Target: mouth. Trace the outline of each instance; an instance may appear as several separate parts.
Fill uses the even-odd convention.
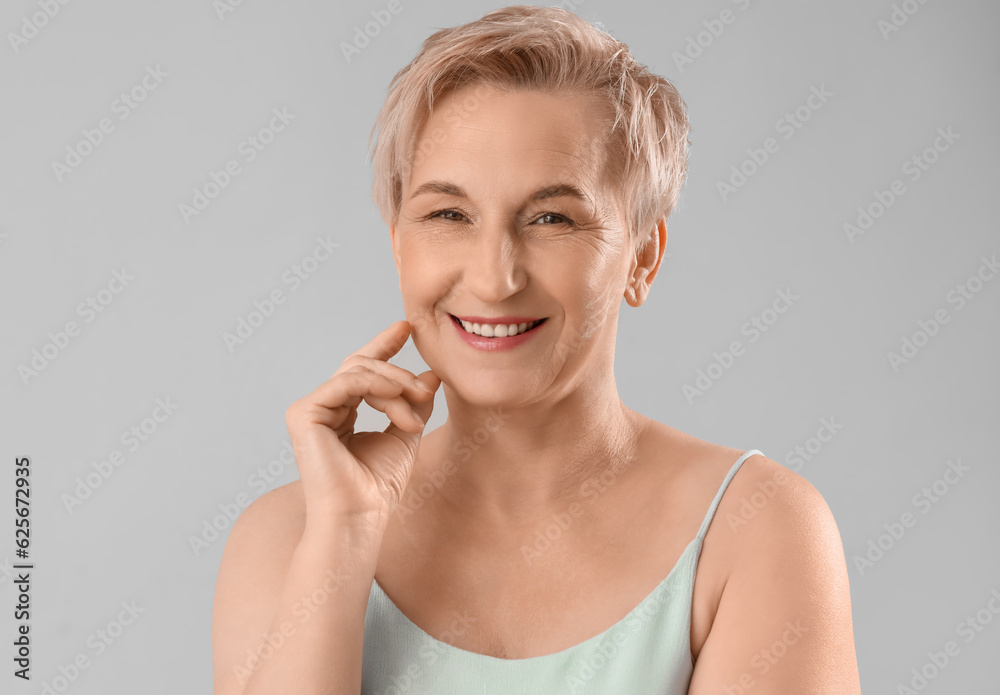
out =
[[[463,330],[467,333],[485,338],[498,338],[511,337],[530,332],[546,321],[548,318],[534,319],[527,317],[506,316],[489,319],[482,317],[459,317],[449,314],[452,320]]]

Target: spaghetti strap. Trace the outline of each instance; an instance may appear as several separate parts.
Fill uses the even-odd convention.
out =
[[[746,459],[754,455],[763,455],[762,452],[756,449],[752,449],[745,452],[734,464],[723,481],[712,502],[698,532],[697,539],[699,543],[703,540],[714,515],[717,507],[724,493],[733,477]]]

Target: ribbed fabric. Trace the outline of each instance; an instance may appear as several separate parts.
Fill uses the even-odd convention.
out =
[[[690,647],[690,623],[694,578],[702,543],[723,494],[745,459],[762,452],[755,449],[745,452],[733,465],[715,496],[696,536],[687,546],[665,579],[623,619],[595,637],[556,653],[524,659],[502,659],[461,649],[428,635],[404,615],[373,580],[365,621],[362,695],[555,695],[559,693],[617,695],[686,695],[693,669]]]

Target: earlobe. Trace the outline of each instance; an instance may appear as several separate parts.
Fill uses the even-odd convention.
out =
[[[644,302],[647,294],[644,283],[638,281],[631,284],[626,288],[625,299],[629,306],[638,307]]]

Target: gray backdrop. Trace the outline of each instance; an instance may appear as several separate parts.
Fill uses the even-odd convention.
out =
[[[164,2],[12,0],[1,8],[0,279],[2,286],[2,529],[2,692],[149,693],[210,692],[210,617],[215,578],[232,516],[261,493],[297,478],[284,421],[285,408],[333,373],[344,357],[403,315],[387,232],[371,202],[366,140],[390,79],[433,30],[471,20],[500,5],[474,0],[401,1],[393,15],[386,0],[337,5],[317,2]],[[851,576],[856,643],[865,692],[894,692],[920,669],[933,674],[924,692],[994,692],[998,671],[1000,573],[996,463],[998,300],[996,215],[998,7],[986,0],[823,3],[588,0],[564,4],[627,43],[639,60],[675,82],[689,107],[692,126],[689,178],[669,225],[668,255],[647,304],[637,311],[622,303],[617,357],[619,390],[629,407],[704,439],[764,453],[808,478],[824,494],[840,526]],[[14,457],[30,456],[32,472],[32,682],[13,678]],[[959,650],[938,673],[926,664],[950,641]],[[396,361],[411,370],[424,368],[411,342]],[[384,427],[382,416],[367,409],[358,428]],[[431,428],[446,416],[440,396]]]

